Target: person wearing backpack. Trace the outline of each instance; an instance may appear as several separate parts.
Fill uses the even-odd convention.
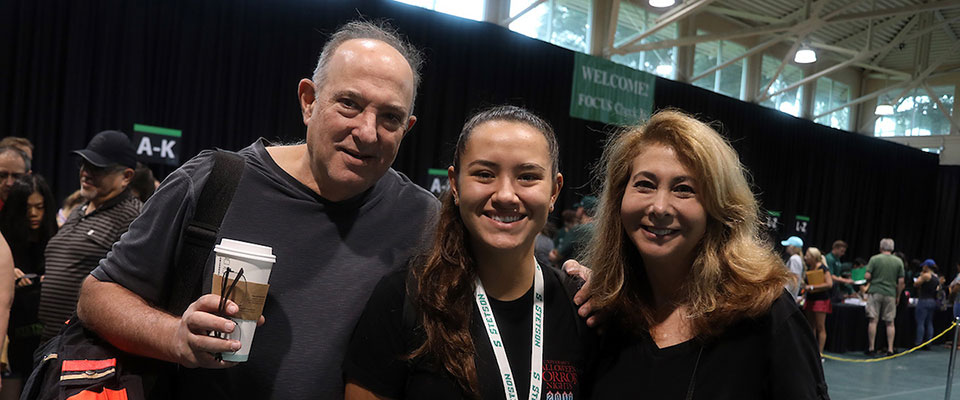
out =
[[[268,399],[335,398],[343,396],[341,365],[349,336],[375,283],[384,275],[401,268],[429,232],[439,204],[433,195],[390,167],[405,136],[414,125],[413,107],[419,76],[420,57],[417,51],[384,23],[349,22],[332,35],[322,51],[313,78],[300,80],[297,93],[306,130],[306,143],[286,146],[274,145],[262,139],[239,151],[243,168],[228,167],[227,173],[241,176],[219,228],[187,224],[198,215],[198,202],[214,169],[215,151],[203,152],[167,177],[113,250],[85,280],[77,313],[86,326],[122,351],[178,365],[170,387],[174,398],[230,399],[247,398]],[[177,256],[192,245],[184,240],[187,230],[206,231],[214,244],[225,238],[271,247],[275,258],[260,322],[246,363],[225,362],[214,355],[238,350],[241,342],[208,336],[208,332],[230,333],[237,327],[226,317],[238,315],[237,303],[226,301],[220,314],[220,297],[210,294],[214,257],[207,247],[199,270],[183,270]],[[163,307],[184,299],[170,297],[181,284],[188,286],[199,281],[202,288],[179,307]]]

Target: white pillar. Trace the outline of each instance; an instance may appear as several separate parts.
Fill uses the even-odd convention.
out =
[[[484,6],[484,21],[487,22],[499,25],[509,17],[510,4],[510,0],[486,0]]]
[[[608,47],[612,46],[617,24],[620,0],[592,0],[590,16],[590,28],[588,34],[589,41],[588,46],[589,54],[609,59],[610,55],[607,53]]]
[[[677,54],[674,77],[677,81],[689,83],[694,74],[694,67],[695,45],[689,45],[685,46],[679,46],[676,48]],[[696,17],[693,16],[679,20],[677,23],[678,38],[692,36],[696,36],[696,24],[691,20]]]

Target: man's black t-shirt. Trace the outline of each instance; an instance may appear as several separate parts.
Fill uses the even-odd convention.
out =
[[[403,305],[406,299],[406,271],[401,271],[384,277],[378,284],[366,306],[351,340],[343,367],[346,379],[384,397],[418,399],[425,398],[446,399],[467,397],[454,378],[434,362],[421,359],[405,361],[405,357],[422,344],[425,338],[421,327],[403,326]],[[557,273],[544,269],[545,301],[542,399],[580,399],[581,381],[589,339],[580,337],[588,333],[573,308]],[[491,304],[521,399],[527,398],[529,390],[533,292],[532,288],[517,300],[502,302],[491,298]],[[505,395],[497,361],[481,320],[479,311],[474,304],[471,325],[471,333],[475,348],[478,383],[481,399],[504,399]]]
[[[785,292],[773,304],[767,314],[755,319],[742,320],[729,327],[719,336],[705,342],[696,339],[660,349],[647,333],[636,337],[613,334],[605,338],[595,368],[588,376],[590,398],[599,399],[644,398],[649,399],[685,399],[693,382],[693,399],[739,400],[750,399],[829,399],[817,346],[810,328],[792,297]]]

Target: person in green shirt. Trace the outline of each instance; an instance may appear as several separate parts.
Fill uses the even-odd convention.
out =
[[[825,256],[827,266],[834,279],[833,293],[831,297],[840,298],[844,297],[843,288],[847,285],[852,285],[853,281],[852,279],[843,277],[842,264],[840,260],[846,252],[848,247],[847,243],[842,240],[837,240],[833,242],[831,252]]]
[[[894,323],[898,298],[904,287],[904,266],[902,260],[892,254],[894,247],[893,239],[885,238],[880,240],[880,253],[871,257],[867,264],[865,278],[869,283],[866,313],[868,320],[868,356],[877,354],[874,345],[878,320],[882,318],[886,325],[887,343],[886,355],[892,355],[895,331]]]

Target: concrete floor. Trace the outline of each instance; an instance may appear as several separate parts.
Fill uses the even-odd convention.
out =
[[[925,400],[944,399],[950,353],[950,349],[942,345],[935,345],[931,351],[916,351],[894,359],[871,363],[854,363],[827,359],[823,365],[831,399],[836,400],[866,400],[881,399],[888,400],[921,399]],[[955,369],[951,399],[960,399],[960,372]],[[853,359],[866,359],[864,355],[855,353],[837,354],[826,353],[829,355]],[[960,350],[958,356],[956,369],[960,370]]]

